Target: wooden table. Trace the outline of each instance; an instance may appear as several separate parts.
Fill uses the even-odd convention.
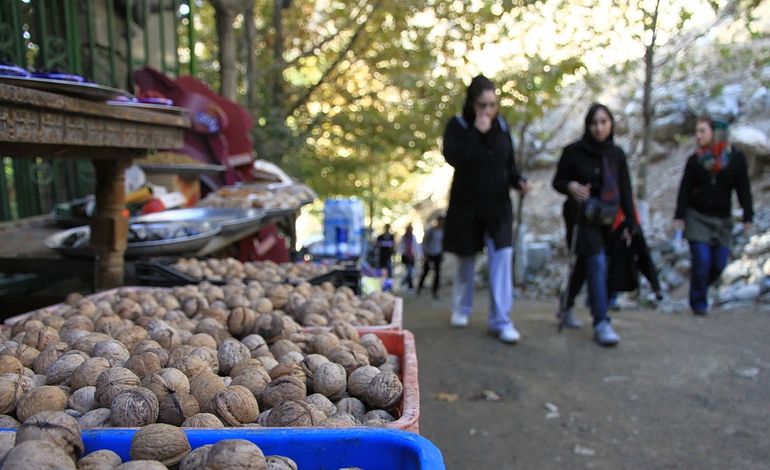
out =
[[[98,290],[122,285],[124,274],[123,256],[127,241],[127,220],[122,214],[124,207],[124,171],[134,158],[144,157],[150,150],[181,148],[183,143],[183,131],[191,125],[188,116],[114,106],[43,91],[19,87],[0,83],[0,141],[3,156],[27,158],[91,158],[96,169],[96,210],[91,223],[91,244],[96,254],[94,284]]]

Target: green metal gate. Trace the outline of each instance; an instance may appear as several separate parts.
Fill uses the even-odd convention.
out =
[[[30,70],[59,71],[82,75],[97,83],[132,90],[132,73],[139,68],[149,65],[169,75],[196,74],[195,54],[191,52],[196,40],[194,15],[203,0],[0,0],[0,63],[20,65]],[[36,159],[14,159],[0,156],[0,221],[38,215],[50,212],[54,204],[85,196],[93,191],[94,171],[89,160],[51,160],[42,155]]]

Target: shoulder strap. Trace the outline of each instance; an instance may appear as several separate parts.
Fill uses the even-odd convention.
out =
[[[507,133],[508,131],[509,133],[509,127],[505,119],[500,115],[498,115],[497,118],[498,121],[502,131]]]

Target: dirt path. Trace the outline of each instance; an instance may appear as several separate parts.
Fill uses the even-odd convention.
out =
[[[757,310],[718,312],[704,319],[683,315],[663,315],[650,311],[625,311],[615,314],[615,324],[623,340],[619,347],[608,351],[590,342],[590,328],[556,334],[553,316],[555,304],[518,302],[513,315],[524,340],[513,348],[486,336],[484,324],[488,294],[477,290],[475,313],[468,330],[457,330],[448,328],[448,288],[442,301],[434,301],[424,292],[422,297],[406,296],[404,325],[416,334],[421,392],[421,433],[442,449],[448,469],[550,469],[555,468],[636,469],[693,468],[704,469],[766,469],[770,464],[770,312]],[[481,398],[485,391],[495,392],[501,400],[492,400]],[[587,322],[589,313],[581,309],[579,316]]]

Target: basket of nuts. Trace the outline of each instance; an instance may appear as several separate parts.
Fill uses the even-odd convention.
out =
[[[197,285],[171,289],[120,288],[86,298],[72,294],[63,305],[28,313],[0,331],[0,427],[15,427],[41,412],[61,412],[75,419],[82,429],[137,428],[157,423],[192,428],[256,427],[261,428],[309,427],[337,428],[384,427],[418,432],[419,396],[414,338],[408,331],[363,333],[346,321],[333,322],[328,331],[305,331],[295,319],[274,308],[267,291],[252,283],[247,295],[229,303],[219,285],[202,292]]]

